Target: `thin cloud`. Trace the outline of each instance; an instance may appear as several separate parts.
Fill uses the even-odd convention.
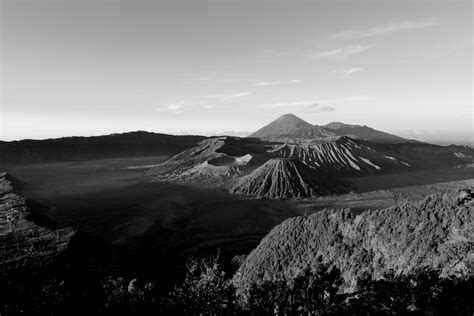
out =
[[[315,101],[311,101],[305,100],[307,101],[303,101],[285,102],[280,102],[265,104],[260,107],[269,108],[277,108],[282,107],[297,106],[308,105]]]
[[[471,39],[448,44],[441,45],[437,47],[436,47],[426,55],[429,58],[440,58],[450,56],[457,53],[462,51],[471,49],[472,51],[473,44],[473,40]]]
[[[294,50],[265,50],[260,53],[264,56],[264,59],[268,60],[268,58],[281,57],[291,57],[297,55],[298,55],[302,52],[292,49]]]
[[[161,106],[155,107],[155,110],[159,112],[163,112],[175,114],[181,114],[185,111],[183,111],[184,107],[183,106],[175,105],[167,105],[165,106]]]
[[[187,80],[195,81],[199,81],[203,83],[214,85],[218,84],[222,84],[243,83],[252,83],[262,81],[266,81],[260,78],[250,78],[252,79],[246,78],[231,78],[223,77],[225,78],[211,77],[198,77],[196,78],[188,78]]]
[[[367,51],[372,46],[359,44],[360,45],[352,45],[344,46],[336,48],[329,50],[315,51],[315,49],[308,49],[285,51],[266,51],[265,54],[269,57],[285,57],[309,59],[321,59],[340,58],[344,58]]]
[[[432,20],[427,21],[402,21],[394,23],[389,24],[384,26],[380,26],[362,30],[347,30],[337,33],[332,37],[339,39],[360,39],[377,36],[395,33],[398,32],[410,30],[421,29],[437,26],[440,24]]]
[[[170,110],[179,110],[185,107],[183,106],[185,105],[175,104],[169,104],[171,105],[167,105],[166,108]]]
[[[354,68],[343,69],[331,71],[330,73],[334,74],[338,74],[341,78],[350,76],[351,75],[358,72],[364,71],[365,69],[361,67],[352,67]]]
[[[220,101],[227,101],[235,99],[240,98],[247,96],[251,94],[250,92],[238,92],[240,93],[228,94],[220,94],[210,95],[204,96],[205,98],[216,99]]]
[[[332,107],[316,103],[308,106],[306,109],[309,112],[316,112],[320,113],[327,112],[331,112],[337,110],[333,107]]]
[[[367,51],[370,47],[371,46],[365,45],[353,45],[351,46],[341,47],[333,50],[327,51],[322,51],[308,54],[308,55],[311,59],[315,59],[338,58],[344,58]]]
[[[429,48],[428,52],[423,53],[417,56],[405,58],[398,59],[398,62],[404,63],[417,62],[421,60],[435,60],[441,58],[452,57],[454,55],[463,53],[471,51],[472,55],[473,43],[472,39],[467,39],[459,41],[450,43],[446,43],[436,46]]]
[[[314,107],[312,108],[318,107],[323,108],[323,106],[327,107],[323,109],[327,111],[331,110],[329,105],[338,104],[357,102],[366,101],[375,99],[375,97],[364,95],[356,95],[340,98],[329,99],[311,100],[305,100],[297,101],[281,102],[271,103],[262,105],[261,107],[266,108],[275,108],[295,106],[301,106]]]
[[[337,104],[355,102],[373,100],[376,98],[372,96],[362,95],[355,95],[353,96],[345,97],[341,98],[327,99],[319,100],[318,103],[323,104]]]
[[[217,104],[204,101],[195,101],[181,100],[183,101],[178,101],[170,103],[165,104],[161,106],[155,107],[155,111],[164,112],[176,114],[180,114],[184,113],[187,109],[198,107],[206,109],[211,109],[217,107]],[[238,92],[240,93],[228,94],[220,94],[204,96],[203,98],[213,99],[218,102],[225,102],[234,99],[250,95],[250,92]]]
[[[200,101],[176,101],[178,102],[169,103],[165,104],[162,106],[155,107],[155,110],[160,112],[164,112],[176,114],[182,114],[187,108],[195,106],[199,106],[204,104],[204,102]]]
[[[282,81],[261,81],[255,82],[254,81],[253,86],[259,87],[257,86],[268,86],[279,85],[292,84],[301,83],[301,80],[286,80]]]

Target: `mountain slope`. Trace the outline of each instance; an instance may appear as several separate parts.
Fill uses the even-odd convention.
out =
[[[281,116],[267,125],[247,137],[266,139],[270,140],[299,139],[297,138],[306,139],[322,138],[327,137],[336,136],[336,134],[323,128],[316,126],[314,126],[307,122],[292,114],[287,114]]]
[[[473,242],[472,237],[474,233],[474,187],[446,194],[438,194],[430,196],[419,202],[407,203],[381,210],[368,211],[356,216],[346,210],[333,211],[325,210],[306,217],[291,218],[276,226],[247,257],[235,277],[235,282],[241,292],[245,292],[252,284],[276,277],[280,274],[291,276],[307,268],[316,268],[321,260],[340,269],[348,287],[354,288],[356,279],[366,273],[377,279],[392,269],[396,274],[407,274],[424,267],[439,270],[445,275],[466,275],[473,273],[474,261]]]
[[[249,174],[240,178],[228,188],[230,193],[255,197],[276,198],[285,198],[308,197],[326,194],[334,192],[334,185],[330,185],[328,181],[318,177],[318,173],[298,160],[283,158],[275,158],[269,160],[261,166]]]
[[[367,126],[355,125],[351,125],[339,122],[331,122],[331,123],[321,126],[329,130],[333,133],[340,136],[348,136],[352,138],[360,139],[369,141],[380,142],[391,142],[389,143],[397,142],[395,143],[404,142],[415,142],[412,140],[404,139],[404,138],[391,134],[376,130]]]
[[[370,143],[365,143],[346,137],[338,137],[323,140],[303,143],[285,143],[274,146],[271,153],[278,157],[291,158],[298,159],[308,165],[329,174],[359,174],[380,172],[404,169],[411,169],[410,164],[403,160],[379,153],[372,148]]]
[[[266,153],[268,144],[262,141],[243,138],[227,137],[216,137],[203,140],[194,146],[183,151],[173,156],[164,162],[149,170],[148,174],[152,176],[155,180],[167,180],[185,182],[196,182],[218,185],[225,181],[248,172],[265,161],[268,154]]]
[[[194,145],[206,137],[200,136],[178,136],[137,131],[139,132],[134,132],[101,136],[85,137],[68,137],[55,139],[37,140],[26,140],[6,142],[0,141],[0,166],[5,165],[27,164],[51,162],[98,159],[140,156],[163,155],[170,155]]]
[[[11,269],[18,272],[20,268],[26,268],[34,266],[41,266],[45,265],[53,260],[62,252],[67,248],[69,241],[75,232],[68,228],[55,229],[50,227],[51,223],[45,211],[46,208],[35,203],[14,192],[16,180],[4,173],[0,173],[0,243],[2,246],[2,263],[0,266],[0,273],[3,273]]]

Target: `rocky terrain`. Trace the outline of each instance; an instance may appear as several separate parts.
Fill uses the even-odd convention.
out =
[[[337,267],[341,272],[346,284],[347,290],[353,289],[358,278],[367,273],[376,280],[392,270],[396,275],[414,273],[418,269],[427,268],[440,271],[444,275],[468,276],[474,272],[474,188],[467,188],[448,193],[432,195],[419,202],[407,202],[381,210],[367,211],[355,216],[349,210],[327,210],[308,216],[291,218],[276,226],[245,259],[234,279],[239,289],[244,292],[250,285],[272,279],[282,274],[291,277],[308,268],[317,268],[319,262]]]
[[[280,117],[247,138],[227,137],[208,138],[151,168],[148,173],[154,180],[187,183],[203,184],[215,187],[221,186],[228,189],[230,193],[262,198],[296,198],[316,196],[334,193],[334,188],[341,177],[351,177],[431,168],[463,166],[472,162],[474,150],[466,147],[443,147],[429,144],[409,142],[399,137],[365,127],[333,123],[326,127],[315,126],[291,114],[287,114]],[[343,136],[345,130],[357,132],[354,138]],[[306,175],[303,180],[301,174]]]
[[[341,137],[296,143],[292,143],[286,142],[274,147],[271,151],[272,154],[279,157],[292,158],[297,159],[310,166],[330,174],[354,174],[358,175],[362,174],[378,172],[384,172],[392,170],[402,170],[411,168],[411,164],[401,159],[384,155],[372,149],[371,144],[363,143],[345,136]]]
[[[0,233],[1,257],[0,272],[5,273],[12,269],[27,268],[32,266],[45,265],[49,263],[67,248],[69,240],[75,234],[72,230],[67,228],[57,229],[53,228],[45,212],[47,209],[14,192],[15,180],[4,173],[0,173]]]
[[[235,194],[243,195],[261,198],[262,197],[273,199],[310,197],[314,196],[325,195],[336,192],[336,185],[323,175],[317,172],[299,160],[288,158],[274,158],[269,160],[249,174],[238,179],[230,185],[229,192]]]
[[[168,180],[184,182],[193,182],[221,184],[225,181],[248,172],[263,162],[271,157],[267,151],[271,144],[258,140],[244,139],[232,137],[217,137],[203,140],[196,145],[177,154],[158,166],[152,168],[148,173],[158,180]]]

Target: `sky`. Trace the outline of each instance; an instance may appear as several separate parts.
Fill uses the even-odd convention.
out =
[[[473,141],[473,10],[471,1],[386,0],[372,1],[285,1],[255,0],[190,1],[38,0],[0,0],[1,56],[1,77],[0,140],[34,139],[78,135],[97,135],[138,130],[175,134],[223,134],[246,135],[285,113],[293,113],[311,123],[320,125],[335,121],[365,125],[411,138]]]

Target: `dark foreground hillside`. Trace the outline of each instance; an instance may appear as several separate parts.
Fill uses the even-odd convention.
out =
[[[353,217],[350,211],[325,211],[306,217],[296,217],[276,226],[249,256],[237,256],[232,259],[218,256],[205,259],[189,259],[184,276],[174,278],[174,284],[168,285],[158,279],[148,278],[140,273],[139,267],[148,264],[137,259],[136,269],[119,276],[96,259],[86,256],[86,248],[95,248],[94,241],[77,235],[70,241],[66,252],[63,247],[49,256],[28,257],[31,264],[2,265],[3,271],[0,277],[0,315],[87,315],[320,315],[471,315],[474,310],[472,295],[474,290],[473,265],[473,214],[474,192],[470,188],[452,193],[433,195],[421,202],[409,203],[378,211],[369,211]],[[17,248],[13,238],[2,243],[20,254],[31,250],[25,242]],[[11,192],[13,180],[2,182],[6,192]],[[1,210],[2,214],[10,214],[8,201]],[[55,239],[46,238],[46,245],[55,246]],[[21,203],[13,207],[18,211],[27,209]],[[4,226],[4,233],[11,234],[12,230]],[[29,235],[27,229],[21,230],[26,239]],[[171,259],[163,255],[160,259],[165,262]],[[43,230],[51,235],[53,230]],[[35,221],[46,219],[34,217]]]

